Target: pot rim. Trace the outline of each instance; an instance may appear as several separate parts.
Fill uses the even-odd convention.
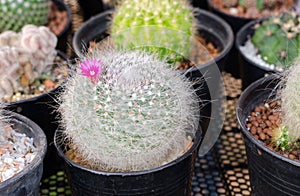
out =
[[[63,1],[59,0],[51,0],[53,3],[59,6],[62,6],[67,13],[67,22],[65,26],[61,32],[57,35],[57,37],[61,37],[69,31],[71,27],[72,23],[72,15],[70,7]]]
[[[194,8],[194,11],[198,14],[204,15],[210,18],[216,22],[222,24],[227,34],[227,38],[228,40],[224,46],[224,47],[218,56],[211,60],[202,64],[194,66],[188,69],[182,71],[184,72],[196,69],[203,68],[212,64],[217,64],[215,63],[224,57],[224,56],[228,54],[232,47],[233,46],[234,38],[233,32],[230,26],[225,20],[218,16],[205,10],[197,8]],[[79,44],[76,42],[80,39],[80,35],[83,30],[88,27],[95,27],[91,25],[91,24],[101,18],[104,18],[110,16],[113,12],[113,10],[107,10],[95,16],[93,16],[82,25],[75,33],[72,42],[73,47],[75,52],[81,52],[79,53],[80,55],[82,50]],[[197,23],[202,23],[198,21]]]
[[[178,163],[192,155],[193,153],[197,153],[198,150],[203,138],[201,137],[202,131],[200,126],[197,131],[193,141],[193,145],[183,154],[179,157],[174,160],[163,165],[155,168],[144,170],[139,171],[123,172],[110,172],[102,170],[96,170],[85,167],[79,164],[74,162],[68,158],[62,150],[61,146],[65,145],[62,143],[58,143],[58,138],[63,134],[61,130],[57,130],[55,133],[54,138],[54,144],[60,157],[64,159],[65,162],[69,165],[73,167],[79,168],[84,171],[93,173],[98,175],[113,176],[121,176],[123,177],[143,175],[155,172],[157,172],[170,167],[177,164]]]
[[[238,122],[241,127],[241,131],[245,137],[246,137],[253,143],[261,150],[268,154],[281,160],[285,162],[287,162],[295,166],[300,167],[300,161],[297,161],[284,156],[280,154],[273,150],[272,150],[265,146],[263,142],[255,138],[246,127],[244,122],[242,120],[243,113],[242,112],[243,109],[239,107],[241,103],[245,101],[246,97],[250,95],[252,92],[256,90],[263,91],[263,89],[257,89],[257,85],[267,82],[269,82],[280,79],[283,76],[280,74],[272,74],[268,76],[260,79],[256,81],[247,87],[241,95],[239,99],[238,100],[236,108],[236,115]]]
[[[36,123],[24,116],[17,113],[11,111],[5,110],[5,115],[7,115],[10,117],[8,121],[9,123],[14,124],[20,124],[27,129],[31,129],[30,130],[34,135],[33,139],[39,138],[41,141],[41,145],[39,146],[35,146],[37,149],[37,154],[31,162],[22,170],[16,174],[12,177],[0,183],[0,190],[10,185],[10,184],[18,182],[19,180],[23,178],[26,173],[28,173],[28,171],[33,170],[39,166],[41,164],[43,164],[43,160],[45,156],[47,149],[47,140],[45,135],[43,131]],[[17,130],[22,133],[23,133],[22,130]]]

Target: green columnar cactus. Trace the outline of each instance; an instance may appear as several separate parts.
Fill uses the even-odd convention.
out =
[[[93,169],[118,172],[125,171],[138,171],[157,167],[175,159],[183,153],[194,136],[198,126],[198,99],[193,88],[192,84],[167,64],[150,55],[136,51],[124,52],[118,52],[114,50],[107,51],[97,51],[82,61],[80,67],[74,75],[66,84],[65,91],[60,98],[61,102],[60,108],[64,132],[71,147],[82,156],[83,160],[87,161]]]
[[[124,0],[117,8],[113,15],[111,33],[116,45],[120,48],[141,48],[147,51],[160,54],[161,59],[168,57],[169,61],[172,62],[180,61],[185,57],[189,57],[191,44],[191,37],[196,34],[194,27],[195,26],[194,15],[191,8],[185,0]]]
[[[295,14],[297,13],[286,13],[285,15],[272,17],[262,22],[255,30],[255,32],[252,38],[253,45],[258,49],[258,54],[260,54],[263,60],[265,60],[268,64],[273,65],[277,67],[284,68],[289,65],[299,56],[300,46],[300,17]]]
[[[300,67],[299,60],[295,65],[291,66],[287,72],[287,74],[283,81],[284,85],[280,91],[279,95],[282,101],[281,107],[282,113],[282,120],[281,127],[277,130],[279,134],[274,134],[275,138],[275,141],[277,141],[277,145],[282,149],[287,150],[291,149],[296,146],[300,146],[300,140],[299,142],[300,136],[300,84],[299,86]]]
[[[9,97],[17,90],[18,86],[20,86],[19,82],[21,78],[25,79],[29,83],[31,83],[43,73],[50,69],[53,63],[56,53],[55,46],[56,48],[57,38],[47,27],[43,26],[38,27],[33,25],[25,25],[19,33],[11,31],[6,31],[0,34],[0,79],[1,77],[0,86],[0,93],[2,93]]]
[[[28,24],[32,24],[38,26],[45,25],[47,22],[49,10],[49,0],[20,0],[22,1],[16,0],[3,0],[1,1],[0,2],[0,32],[6,31],[7,30],[11,30],[17,32],[21,30],[24,25]]]

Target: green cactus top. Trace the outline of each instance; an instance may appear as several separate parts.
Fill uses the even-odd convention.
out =
[[[264,60],[269,64],[273,65],[277,67],[284,68],[289,66],[294,62],[295,58],[299,56],[300,46],[300,17],[293,12],[287,13],[281,16],[275,16],[265,20],[255,28],[254,34],[252,38],[253,45],[258,49],[258,54],[260,54],[263,60]]]
[[[192,11],[188,4],[185,0],[124,0],[117,8],[113,16],[112,22],[111,33],[116,45],[120,48],[141,48],[147,51],[157,53],[158,53],[162,59],[168,57],[169,62],[174,62],[182,60],[185,57],[189,57],[191,43],[190,42],[191,36],[195,34],[193,26],[194,26],[194,16]]]
[[[7,30],[11,30],[17,32],[21,30],[24,25],[28,24],[32,24],[38,26],[45,25],[47,22],[49,10],[49,0],[23,0],[19,1],[15,0],[3,0],[1,1],[0,2],[0,32],[6,31]]]

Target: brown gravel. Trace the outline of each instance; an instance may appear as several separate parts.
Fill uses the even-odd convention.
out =
[[[67,12],[66,10],[62,10],[62,11],[58,9],[58,8],[52,0],[51,3],[50,10],[50,14],[48,18],[48,25],[47,25],[52,32],[56,35],[59,35],[64,29],[67,23],[68,19]]]
[[[300,161],[300,149],[288,152],[284,152],[280,150],[275,148],[276,147],[272,145],[271,139],[273,132],[273,130],[279,127],[281,122],[280,115],[280,108],[281,104],[279,100],[275,100],[277,101],[271,101],[257,107],[251,113],[247,120],[247,122],[246,126],[251,133],[255,138],[260,140],[269,148],[283,155],[292,159]]]

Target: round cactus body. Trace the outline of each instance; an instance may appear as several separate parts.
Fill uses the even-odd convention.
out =
[[[258,52],[265,61],[270,64],[278,67],[283,68],[290,66],[293,62],[300,54],[300,28],[299,17],[294,13],[288,13],[282,16],[272,17],[262,22],[255,30],[255,32],[252,38],[252,42],[258,50]]]
[[[112,23],[111,34],[114,39],[116,45],[120,48],[130,48],[134,49],[139,48],[153,53],[157,53],[162,58],[168,58],[170,62],[175,62],[183,59],[183,57],[189,57],[191,41],[191,37],[196,34],[194,31],[194,14],[188,4],[185,0],[147,0],[143,1],[137,0],[124,0],[117,8],[113,16]]]
[[[199,118],[198,114],[199,110],[197,97],[190,83],[167,64],[158,60],[154,57],[143,53],[134,51],[128,52],[122,52],[110,51],[106,53],[99,52],[90,59],[86,59],[80,63],[81,69],[77,71],[65,86],[65,93],[61,96],[62,103],[60,107],[65,134],[70,146],[75,149],[92,168],[101,170],[119,172],[144,170],[157,167],[175,159],[185,151],[192,140],[198,127]]]
[[[24,26],[27,24],[32,24],[38,26],[45,25],[47,22],[49,10],[49,0],[1,0],[0,3],[0,32],[6,31],[7,30],[11,30],[17,32],[19,32],[22,28]]]

